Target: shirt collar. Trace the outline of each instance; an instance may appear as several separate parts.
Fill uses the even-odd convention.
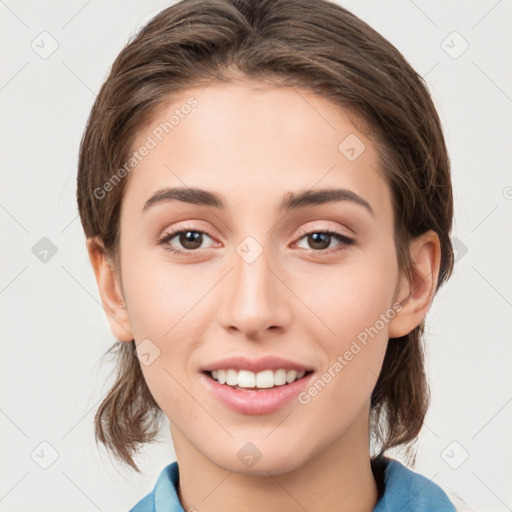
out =
[[[434,510],[437,512],[456,512],[454,505],[450,501],[444,491],[436,484],[424,476],[412,471],[396,460],[383,457],[381,463],[385,465],[384,476],[384,492],[372,512],[430,512]]]
[[[430,512],[434,510],[438,512],[455,512],[455,508],[441,488],[425,477],[407,468],[396,460],[382,457],[381,463],[384,467],[384,492],[372,512]],[[185,512],[181,505],[178,495],[179,475],[178,462],[173,462],[162,470],[152,492],[143,498],[130,512]]]
[[[155,486],[154,493],[154,511],[150,512],[184,512],[178,497],[179,470],[177,462],[173,462],[162,470]]]

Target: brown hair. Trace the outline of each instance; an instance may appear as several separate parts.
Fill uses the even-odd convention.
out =
[[[184,0],[162,11],[140,30],[116,58],[93,106],[80,147],[77,184],[78,207],[86,237],[98,237],[119,272],[119,213],[127,177],[102,197],[97,193],[129,159],[136,134],[151,118],[155,111],[179,92],[194,86],[246,77],[285,86],[296,85],[318,93],[344,108],[365,125],[378,149],[382,168],[392,192],[394,212],[394,233],[399,267],[410,280],[413,268],[407,245],[411,239],[431,229],[438,234],[441,246],[441,259],[436,290],[449,278],[453,270],[453,251],[450,238],[453,204],[449,160],[439,119],[426,85],[395,47],[364,22],[337,4],[323,0]],[[381,372],[372,394],[370,432],[380,447],[379,456],[392,447],[411,444],[419,435],[429,403],[422,342],[424,321],[404,337],[390,339]],[[139,471],[133,457],[140,445],[154,440],[158,432],[157,423],[164,416],[146,385],[132,341],[115,343],[106,353],[114,353],[117,360],[116,381],[98,409],[95,418],[95,436],[121,461]]]

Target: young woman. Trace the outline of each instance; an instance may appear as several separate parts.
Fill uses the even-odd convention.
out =
[[[132,508],[132,512],[198,510],[202,512],[251,510],[310,511],[454,511],[454,505],[439,486],[385,455],[391,447],[410,447],[420,431],[429,404],[422,349],[423,322],[436,292],[452,273],[453,255],[450,237],[453,211],[449,161],[439,119],[424,82],[389,42],[340,5],[322,0],[184,0],[158,13],[118,55],[93,107],[80,150],[77,198],[88,251],[118,351],[118,379],[96,413],[96,437],[122,461],[138,470],[133,458],[139,445],[156,439],[160,419],[167,418],[178,460],[163,469],[153,490]]]

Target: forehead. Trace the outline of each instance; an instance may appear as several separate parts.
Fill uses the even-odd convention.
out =
[[[159,108],[137,136],[132,149],[140,155],[130,174],[123,202],[128,203],[140,213],[146,200],[156,191],[165,187],[192,187],[217,191],[227,198],[229,206],[267,202],[279,207],[284,192],[316,188],[341,187],[349,189],[366,199],[375,211],[383,215],[389,214],[390,198],[388,187],[379,169],[379,160],[373,143],[357,128],[348,112],[330,100],[306,90],[295,87],[277,87],[248,80],[188,89],[181,92]]]

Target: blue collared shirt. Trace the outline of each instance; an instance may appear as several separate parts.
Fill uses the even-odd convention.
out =
[[[439,486],[423,476],[407,468],[396,460],[384,458],[383,463],[385,467],[384,472],[383,493],[372,512],[456,512],[456,509],[445,493]],[[179,474],[177,462],[172,462],[161,471],[153,490],[137,503],[129,512],[185,512],[178,498],[178,488]]]

